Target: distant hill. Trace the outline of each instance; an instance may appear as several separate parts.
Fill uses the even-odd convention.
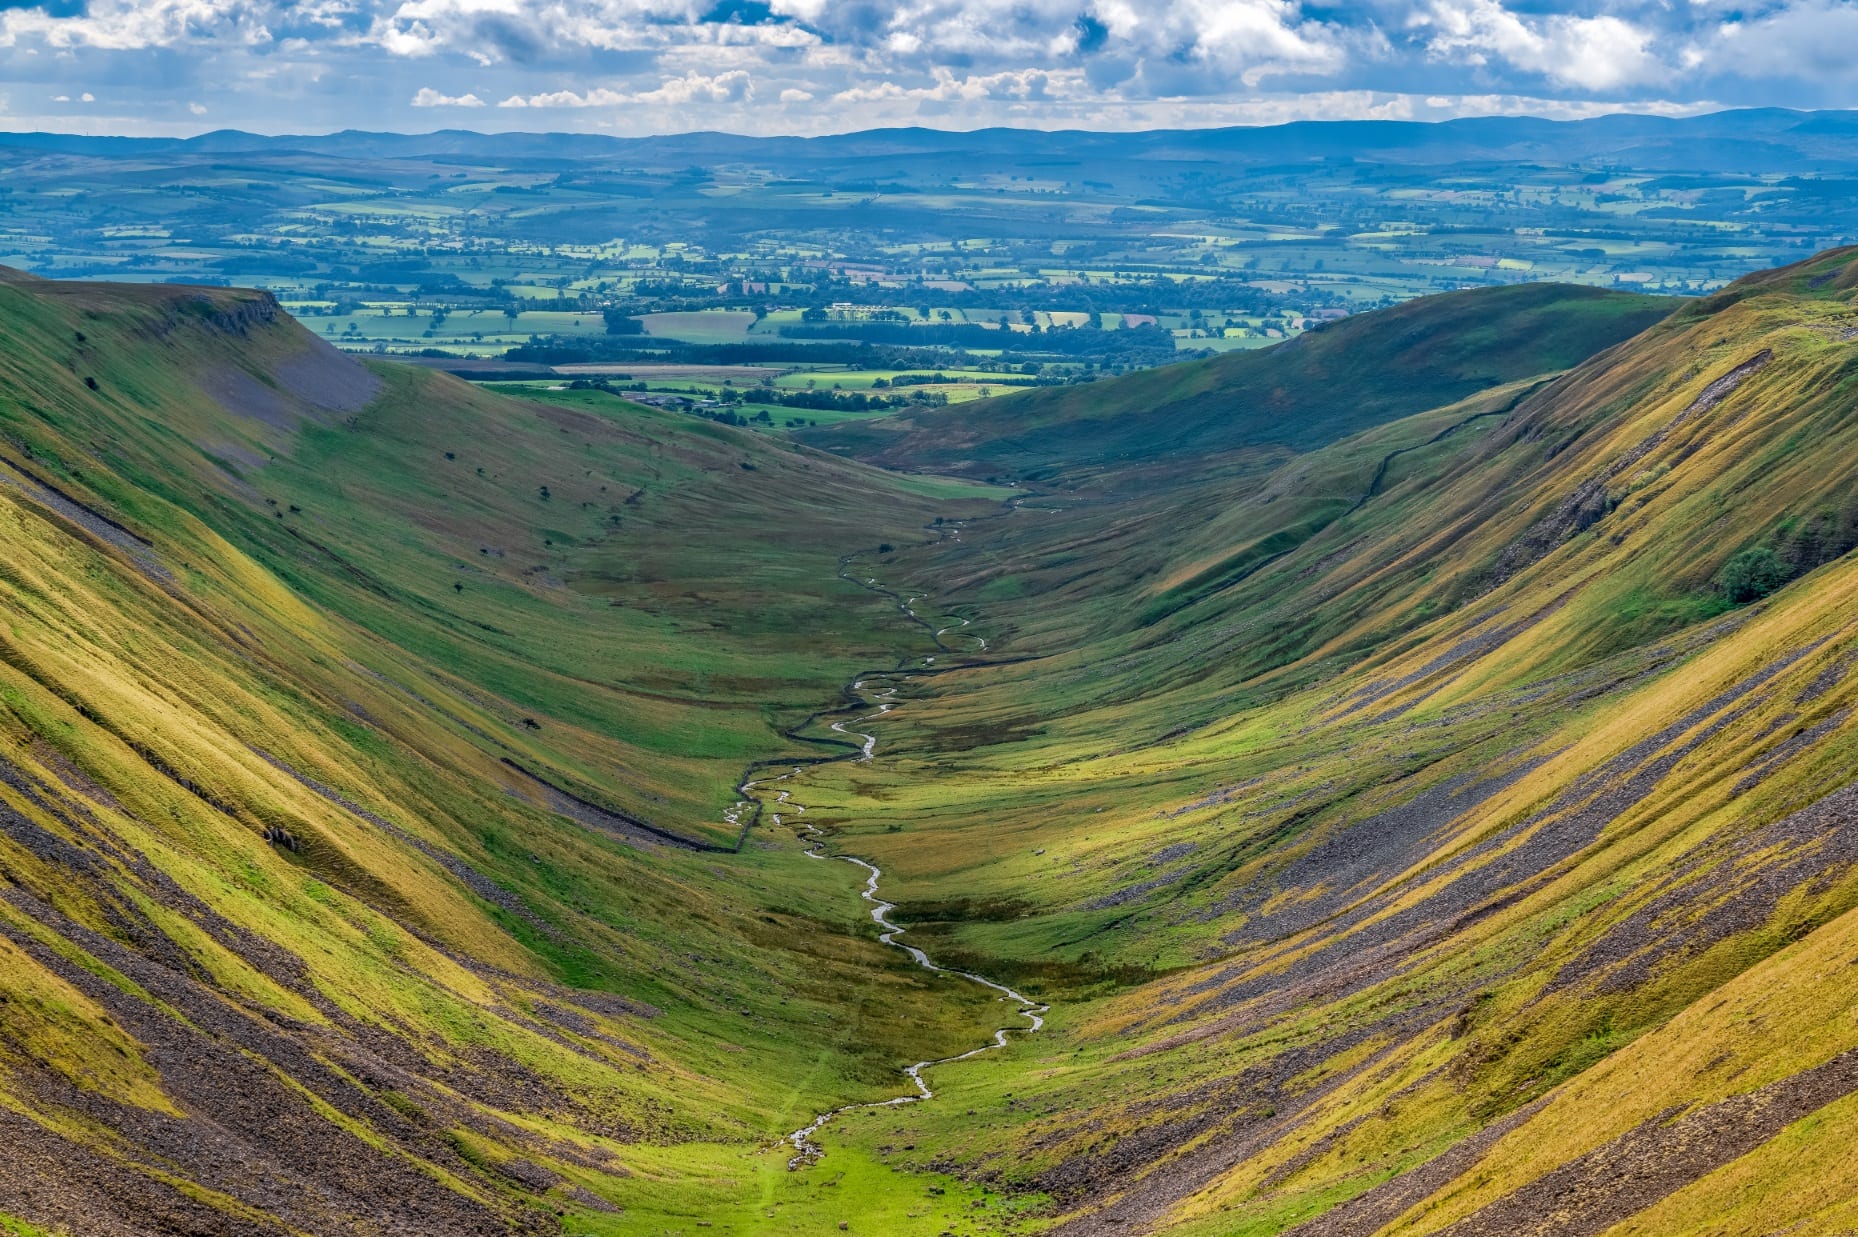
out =
[[[1673,310],[1673,300],[1569,285],[1526,284],[1445,294],[1342,320],[1281,345],[1152,369],[1085,385],[1024,391],[986,401],[807,431],[810,444],[898,469],[1039,480],[1253,447],[1307,450],[1391,420],[1454,402],[1484,389],[1569,367],[1640,332]]]
[[[662,158],[686,164],[741,157],[825,160],[956,156],[1054,159],[1064,163],[1109,159],[1194,160],[1255,165],[1330,159],[1413,164],[1471,161],[1626,159],[1640,169],[1735,167],[1748,173],[1809,171],[1858,166],[1858,112],[1770,109],[1739,109],[1681,118],[1621,114],[1567,121],[1527,117],[1477,117],[1442,122],[1304,121],[1275,125],[1114,133],[991,128],[960,133],[919,127],[857,131],[816,137],[764,137],[706,132],[637,138],[555,133],[481,133],[461,129],[407,135],[353,130],[314,135],[265,135],[222,129],[187,138],[126,138],[47,133],[0,134],[0,146],[96,155],[134,153],[254,154],[293,151],[364,159],[444,155],[547,160],[586,157]]]

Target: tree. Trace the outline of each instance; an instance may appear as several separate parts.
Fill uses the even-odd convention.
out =
[[[1728,561],[1719,574],[1717,582],[1719,589],[1731,603],[1741,604],[1765,597],[1785,584],[1789,578],[1787,569],[1772,549],[1764,546],[1741,551]]]
[[[606,334],[610,336],[621,336],[640,335],[645,333],[644,324],[637,318],[617,309],[608,309],[603,312]]]

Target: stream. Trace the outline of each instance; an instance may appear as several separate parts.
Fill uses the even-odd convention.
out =
[[[870,917],[877,926],[881,943],[905,951],[916,965],[928,971],[957,976],[996,992],[999,1000],[1012,1003],[1026,1025],[996,1029],[989,1041],[959,1054],[916,1062],[902,1070],[913,1090],[884,1100],[852,1103],[827,1110],[781,1140],[794,1149],[788,1168],[796,1171],[818,1162],[827,1154],[813,1137],[836,1117],[855,1110],[898,1106],[929,1100],[935,1093],[923,1073],[931,1068],[968,1059],[1006,1047],[1013,1032],[1035,1033],[1043,1028],[1049,1006],[1022,995],[1006,985],[979,974],[938,965],[923,950],[897,939],[908,930],[887,917],[896,906],[882,898],[879,887],[883,872],[874,862],[851,855],[827,855],[824,831],[804,820],[805,806],[795,801],[789,789],[776,789],[771,821],[777,826],[784,824],[783,813],[791,809],[795,827],[810,838],[805,854],[821,861],[834,857],[866,872],[861,898],[871,904]],[[829,729],[858,744],[858,750],[848,758],[865,763],[875,757],[878,736],[851,728],[892,712],[898,687],[888,686],[868,702],[858,695],[870,680],[912,673],[904,669],[855,679],[850,688],[858,706],[874,706],[874,711],[828,725]],[[739,786],[744,796],[752,796],[756,788],[786,782],[806,767],[797,764],[781,776],[758,781],[746,780]],[[899,608],[913,620],[929,626],[912,608],[919,597],[898,598]],[[940,648],[942,635],[968,626],[972,620],[961,617],[957,624],[933,631]],[[884,591],[874,578],[855,581],[875,591]],[[740,801],[727,817],[734,823],[747,804]],[[988,648],[985,638],[964,636],[977,642],[979,652]],[[923,659],[923,665],[934,664],[932,657]]]

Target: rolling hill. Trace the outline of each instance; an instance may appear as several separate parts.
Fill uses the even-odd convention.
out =
[[[801,437],[814,445],[892,467],[1055,484],[1145,467],[1171,470],[1244,451],[1303,451],[1385,422],[1455,402],[1481,390],[1571,366],[1647,328],[1672,308],[1667,299],[1569,285],[1522,284],[1424,297],[1388,310],[1348,318],[1275,347],[1150,369],[1086,385],[1033,389],[987,401],[808,431]]]
[[[1858,743],[1858,251],[1841,250],[1676,305],[1550,288],[1448,297],[1346,321],[1286,348],[1015,401],[1022,429],[975,421],[970,442],[912,423],[851,446],[897,468],[1016,478],[1014,490],[898,472],[585,391],[509,400],[433,374],[336,355],[252,292],[0,283],[0,599],[0,1124],[0,1217],[16,1232],[740,1232],[1303,1234],[1837,1232],[1850,1227],[1858,1098],[1858,822],[1849,773]],[[879,899],[908,943],[957,973],[925,970],[873,929]]]

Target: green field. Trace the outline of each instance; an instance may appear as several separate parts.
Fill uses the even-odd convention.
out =
[[[1528,134],[1504,147],[1449,128],[1396,138],[1378,126],[1101,135],[1081,155],[1050,136],[916,133],[884,139],[878,158],[855,133],[803,149],[709,135],[672,153],[649,142],[589,143],[572,155],[503,137],[408,139],[388,155],[360,137],[143,147],[73,139],[68,159],[10,158],[0,220],[0,260],[50,276],[254,286],[272,291],[317,333],[352,351],[494,357],[539,345],[591,354],[639,345],[680,354],[723,348],[774,349],[781,363],[807,365],[805,327],[905,326],[941,366],[1041,363],[1068,373],[1118,373],[1187,355],[1256,349],[1335,317],[1452,289],[1545,280],[1659,294],[1699,294],[1854,234],[1850,195],[1836,191],[1855,167],[1844,141],[1777,112],[1695,117],[1669,127],[1694,136],[1642,144],[1611,133],[1605,120],[1560,126],[1496,118],[1487,128]],[[643,335],[607,335],[606,313],[642,323]],[[937,341],[936,328],[999,327],[1012,329]],[[1308,140],[1330,143],[1349,157],[1309,161]],[[1135,323],[1159,332],[1135,348],[1116,336]],[[1761,172],[1727,153],[1762,143]],[[1056,352],[1039,333],[1082,332]]]

